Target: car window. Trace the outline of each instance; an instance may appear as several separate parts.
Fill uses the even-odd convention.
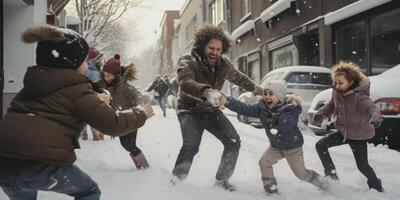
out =
[[[293,72],[289,74],[286,80],[288,83],[305,84],[313,84],[326,85],[330,85],[332,84],[330,74],[328,73],[324,73],[306,72]]]

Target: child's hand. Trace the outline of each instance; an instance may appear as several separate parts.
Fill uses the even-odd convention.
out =
[[[225,104],[227,103],[227,98],[223,95],[222,95],[219,100],[219,107],[221,108],[225,108]]]
[[[322,124],[324,118],[321,114],[317,113],[316,112],[313,116],[314,125],[319,126],[319,128]]]
[[[143,106],[143,109],[146,115],[147,119],[148,119],[155,115],[151,105],[149,104],[147,104]]]
[[[111,94],[104,93],[101,93],[97,94],[97,97],[102,101],[108,104],[110,103],[111,96],[109,95]]]
[[[369,122],[371,126],[375,128],[375,129],[380,127],[382,122],[382,119],[380,118],[375,119],[371,118]]]

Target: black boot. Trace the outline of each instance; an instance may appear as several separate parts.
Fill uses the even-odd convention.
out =
[[[372,188],[378,191],[379,192],[384,192],[384,190],[382,186],[381,179],[380,179],[376,178],[378,179],[368,180],[367,183],[369,187],[370,190]]]
[[[331,180],[338,181],[339,179],[336,173],[336,170],[328,170],[330,171],[325,170],[325,177],[327,177],[331,179]]]

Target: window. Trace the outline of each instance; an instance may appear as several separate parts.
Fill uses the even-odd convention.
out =
[[[307,72],[293,72],[288,76],[287,81],[288,83],[307,84],[314,84],[330,86],[331,84],[331,78],[329,73],[325,73]]]
[[[194,15],[190,22],[186,27],[185,34],[186,32],[186,41],[188,44],[191,40],[193,36],[194,31],[197,27],[198,26],[197,21],[197,15],[198,14]]]
[[[210,5],[210,22],[214,25],[218,25],[222,22],[223,22],[225,18],[224,15],[224,7],[223,0],[214,0]]]
[[[360,66],[364,73],[367,73],[367,48],[366,46],[367,42],[366,21],[364,20],[348,24],[337,29],[336,34],[336,42],[333,44],[336,44],[336,58],[337,62],[341,60],[354,62]]]
[[[251,3],[250,5],[251,0],[242,0],[242,4],[241,9],[242,17],[244,17],[250,13],[251,11]]]
[[[277,69],[278,68],[287,66],[298,65],[298,52],[296,46],[293,44],[286,46],[272,51],[272,65],[273,69]]]
[[[371,59],[371,74],[373,75],[381,73],[394,66],[400,63],[400,23],[397,22],[400,17],[400,9],[398,9],[393,11],[385,13],[376,17],[371,17]]]

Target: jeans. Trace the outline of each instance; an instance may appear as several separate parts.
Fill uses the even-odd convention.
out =
[[[58,166],[54,165],[40,164],[20,170],[12,175],[0,176],[0,186],[8,197],[12,200],[36,200],[38,190],[49,191],[66,194],[75,198],[75,200],[99,200],[101,193],[96,182],[93,181],[87,174],[80,170],[77,166],[73,165]]]
[[[163,113],[164,118],[166,115],[166,97],[164,96],[160,96],[156,98],[157,101]]]
[[[174,176],[182,180],[188,175],[194,157],[198,152],[204,130],[208,131],[224,144],[224,149],[216,176],[216,180],[228,180],[232,175],[236,165],[240,147],[240,138],[230,121],[226,117],[220,110],[213,113],[203,113],[198,115],[191,113],[182,113],[178,114],[178,119],[180,123],[182,137],[183,143],[176,161],[175,166],[172,172]]]
[[[136,156],[141,153],[141,149],[137,147],[136,142],[137,134],[137,130],[133,132],[126,135],[122,136],[119,137],[121,145],[122,145],[125,150],[129,152],[134,156]]]
[[[351,140],[347,139],[347,140],[343,142],[343,135],[339,132],[335,132],[324,137],[319,140],[316,144],[316,148],[321,161],[323,165],[325,170],[325,174],[329,174],[335,171],[335,166],[333,162],[329,153],[328,148],[345,144],[349,144],[355,159],[358,170],[371,182],[377,182],[378,179],[373,169],[369,164],[368,161],[367,140]]]

